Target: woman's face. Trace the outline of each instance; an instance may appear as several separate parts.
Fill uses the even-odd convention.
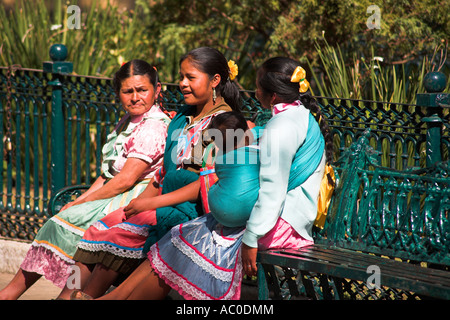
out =
[[[186,104],[191,105],[205,105],[210,102],[212,104],[212,90],[213,86],[217,85],[214,79],[211,80],[208,74],[204,73],[199,70],[194,66],[189,57],[181,63],[180,70],[180,78],[179,83],[180,89],[184,97]]]
[[[122,105],[126,112],[133,116],[141,115],[148,111],[154,104],[159,94],[161,87],[159,83],[156,89],[154,87],[150,82],[150,80],[147,76],[139,75],[134,75],[122,81],[119,95]]]

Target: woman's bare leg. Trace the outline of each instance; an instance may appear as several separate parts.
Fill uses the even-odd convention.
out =
[[[146,260],[151,269],[150,273],[143,282],[139,283],[137,287],[133,291],[128,298],[128,300],[161,300],[165,298],[168,294],[171,289],[171,287],[166,284],[165,281],[160,278],[151,267],[149,262],[150,261]]]
[[[171,288],[161,279],[157,275],[153,270],[148,259],[146,259],[124,282],[111,292],[97,300],[156,300],[165,298],[169,292]]]
[[[119,273],[113,270],[107,268],[101,264],[96,264],[96,265],[92,273],[82,291],[92,297],[97,298],[101,296],[108,290],[118,277]]]
[[[24,271],[23,269],[19,269],[19,270],[9,284],[5,288],[0,291],[0,300],[16,300],[38,280],[41,278],[41,275],[37,273]]]

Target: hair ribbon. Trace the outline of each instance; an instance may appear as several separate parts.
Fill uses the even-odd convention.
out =
[[[306,92],[309,88],[309,83],[306,79],[306,72],[302,67],[298,66],[297,66],[293,73],[291,77],[291,82],[298,82],[299,84],[299,92],[302,93]]]

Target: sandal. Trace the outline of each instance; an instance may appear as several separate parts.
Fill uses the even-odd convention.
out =
[[[76,290],[72,292],[70,296],[70,300],[93,300],[93,298],[87,294],[79,290]]]

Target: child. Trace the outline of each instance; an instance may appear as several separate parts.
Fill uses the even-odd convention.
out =
[[[82,288],[84,293],[93,297],[101,296],[119,276],[127,276],[145,259],[144,246],[146,241],[148,247],[157,241],[174,226],[196,218],[203,213],[198,197],[200,186],[199,174],[202,163],[202,158],[209,141],[203,141],[203,133],[213,118],[223,112],[239,109],[239,89],[230,79],[230,69],[224,56],[214,48],[203,47],[193,50],[180,59],[180,88],[187,106],[181,108],[169,126],[165,152],[162,179],[162,194],[157,196],[149,188],[127,206],[111,214],[92,226],[80,242],[74,258],[82,271]],[[72,290],[66,287],[60,295],[66,297]]]

